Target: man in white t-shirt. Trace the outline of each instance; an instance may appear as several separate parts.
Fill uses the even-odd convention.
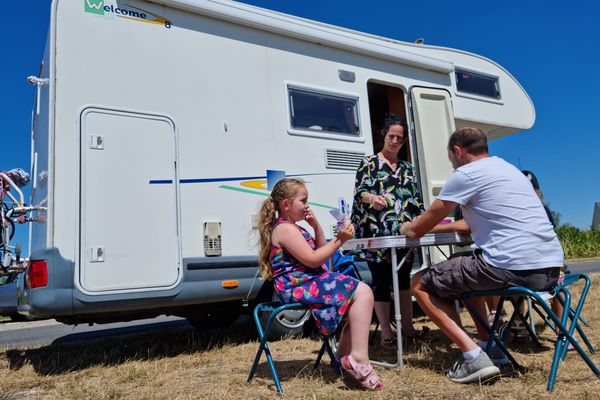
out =
[[[475,343],[457,322],[458,318],[451,301],[460,298],[463,292],[502,288],[510,286],[525,286],[536,291],[548,290],[556,284],[563,264],[563,254],[561,246],[541,202],[527,179],[517,168],[497,157],[489,157],[486,135],[479,128],[460,128],[450,136],[448,146],[448,156],[455,170],[437,198],[425,212],[413,222],[403,223],[401,233],[413,238],[421,237],[455,209],[456,205],[460,205],[465,220],[438,226],[435,231],[447,230],[470,231],[478,250],[451,258],[416,274],[411,281],[411,290],[423,310],[463,352],[463,358],[456,362],[448,373],[449,379],[455,382],[467,383],[489,378],[500,373],[493,361],[501,364],[507,360],[498,348],[492,347],[489,355],[482,351],[488,340],[487,331],[475,320],[480,340],[479,345]],[[482,315],[487,314],[483,298],[472,298],[473,307]]]

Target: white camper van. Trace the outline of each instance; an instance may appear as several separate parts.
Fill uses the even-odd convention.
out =
[[[313,208],[324,226],[335,224],[328,211],[336,206],[338,197],[352,199],[355,171],[362,157],[374,153],[382,143],[377,133],[387,111],[406,117],[410,128],[409,149],[403,156],[417,166],[425,203],[432,202],[452,170],[446,154],[447,136],[458,126],[478,126],[493,139],[531,127],[535,118],[533,103],[518,82],[503,67],[481,56],[454,49],[399,42],[225,0],[54,0],[45,54],[38,76],[29,79],[37,87],[32,136],[33,173],[32,204],[48,208],[31,228],[29,277],[19,290],[28,293],[19,310],[69,323],[126,320],[162,314],[182,315],[201,325],[232,320],[239,314],[244,299],[252,301],[270,296],[271,285],[257,278],[257,255],[252,229],[258,209],[273,183],[284,175],[306,179]]]

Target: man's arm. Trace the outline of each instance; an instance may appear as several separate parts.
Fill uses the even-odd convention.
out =
[[[403,223],[400,229],[400,233],[412,238],[419,238],[436,226],[438,223],[453,211],[457,204],[458,203],[436,199],[424,213],[411,222]]]
[[[460,219],[462,220],[455,221],[448,223],[435,225],[429,232],[432,233],[438,233],[457,232],[461,234],[470,234],[471,232],[470,228],[464,219]]]

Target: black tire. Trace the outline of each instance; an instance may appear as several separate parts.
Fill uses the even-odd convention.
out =
[[[269,335],[269,340],[278,340],[288,336],[297,337],[301,337],[309,332],[314,328],[314,324],[310,318],[310,311],[306,310],[289,310],[281,313],[273,320]],[[261,322],[264,329],[271,314],[270,312],[264,312],[261,316]],[[276,294],[273,294],[273,301],[277,300]]]
[[[191,325],[196,329],[200,330],[221,329],[230,327],[239,317],[241,313],[241,303],[238,305],[231,305],[227,307],[215,307],[214,311],[203,314],[196,314],[192,316],[187,316],[186,318]]]
[[[16,263],[17,267],[20,263],[21,259],[21,247],[20,243],[17,243],[15,247],[15,255]]]
[[[28,315],[24,315],[17,313],[16,313],[9,315],[9,317],[13,322],[21,322],[32,321],[36,319],[34,316]]]

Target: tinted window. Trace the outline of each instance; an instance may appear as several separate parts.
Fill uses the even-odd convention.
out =
[[[348,134],[358,136],[360,132],[358,121],[357,98],[355,98],[303,89],[288,87],[288,92],[290,104],[290,116],[292,128],[317,132],[324,132]]]
[[[471,72],[456,69],[456,82],[458,91],[483,96],[490,97],[496,99],[500,99],[499,83],[497,78]]]

